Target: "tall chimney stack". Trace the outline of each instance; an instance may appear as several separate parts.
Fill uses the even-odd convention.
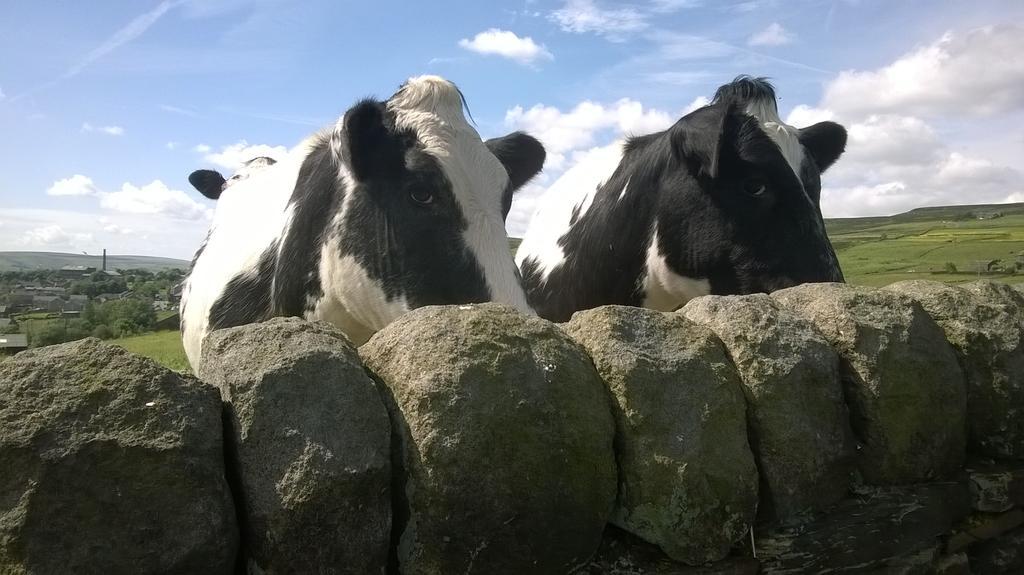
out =
[[[107,259],[106,249],[103,249],[102,260],[102,271],[106,271]]]

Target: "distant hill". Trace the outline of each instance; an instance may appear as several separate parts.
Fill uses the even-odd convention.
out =
[[[59,269],[65,266],[86,266],[100,268],[102,264],[102,257],[89,255],[47,252],[0,252],[0,272],[7,271],[27,271],[39,269]],[[143,269],[154,271],[176,268],[187,269],[189,265],[188,261],[170,258],[127,255],[107,255],[107,268],[112,270],[117,269]]]

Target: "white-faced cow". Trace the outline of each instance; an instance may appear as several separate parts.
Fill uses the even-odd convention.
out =
[[[540,316],[556,321],[566,321],[573,312],[607,304],[623,304],[672,311],[698,295],[767,292],[805,282],[844,280],[825,230],[819,206],[820,174],[837,160],[846,146],[846,130],[834,122],[822,122],[799,130],[779,120],[773,87],[765,80],[742,76],[718,89],[712,103],[681,118],[666,131],[628,139],[619,149],[613,149],[598,170],[581,165],[589,174],[567,174],[554,184],[536,212],[516,256],[529,301]],[[575,189],[565,190],[563,182],[574,182]]]
[[[210,234],[187,279],[181,302],[183,341],[191,365],[198,367],[203,339],[210,330],[259,321],[274,316],[296,316],[325,320],[339,326],[357,345],[408,310],[425,305],[499,301],[531,314],[508,245],[504,222],[514,192],[540,171],[546,154],[538,140],[519,132],[484,142],[464,117],[464,97],[453,84],[434,75],[411,79],[386,101],[363,100],[347,111],[334,126],[311,137],[279,161],[227,187],[219,198]]]

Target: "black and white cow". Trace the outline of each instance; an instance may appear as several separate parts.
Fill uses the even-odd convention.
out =
[[[277,162],[227,187],[219,198],[210,234],[185,283],[181,304],[183,341],[191,366],[198,368],[204,335],[215,329],[255,322],[274,316],[296,316],[329,321],[342,329],[357,345],[410,309],[426,305],[499,301],[531,314],[508,245],[504,222],[513,193],[540,171],[546,154],[540,142],[520,132],[484,142],[465,118],[463,94],[450,82],[435,76],[413,77],[387,100],[365,99],[349,109],[333,127],[312,136]]]
[[[204,196],[216,201],[227,187],[239,181],[246,179],[263,168],[276,164],[276,160],[266,156],[259,156],[246,161],[230,178],[226,179],[218,172],[214,170],[203,169],[192,172],[188,178],[191,185]]]
[[[844,281],[819,209],[820,175],[840,157],[846,145],[846,130],[834,122],[822,122],[799,130],[780,121],[773,87],[765,80],[743,76],[718,89],[712,103],[683,117],[666,131],[635,137],[598,153],[560,178],[541,201],[516,256],[529,301],[540,316],[556,321],[566,321],[573,312],[607,304],[642,306],[665,311],[675,310],[697,295],[767,292],[805,282]]]

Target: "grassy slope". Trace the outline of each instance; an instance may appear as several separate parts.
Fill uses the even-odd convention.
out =
[[[69,265],[80,265],[100,268],[102,260],[101,256],[89,256],[81,254],[77,254],[42,252],[0,252],[0,272],[7,271],[26,271],[40,269],[57,269]],[[176,268],[187,269],[189,262],[177,259],[145,256],[115,255],[108,255],[107,269],[145,269],[153,271]]]
[[[180,332],[176,330],[170,330],[111,340],[107,343],[120,346],[134,353],[150,358],[163,365],[175,371],[190,373],[191,371],[182,345]]]
[[[978,279],[978,262],[1001,259],[1005,265],[1012,266],[1018,254],[1024,253],[1024,203],[1000,206],[961,206],[921,209],[889,217],[839,219],[826,221],[827,227],[848,282],[878,287],[905,279],[928,279],[955,283]],[[983,275],[987,278],[1017,283],[1024,282],[1024,274],[1010,275]],[[997,218],[980,220],[971,215],[997,211],[1003,215]],[[952,262],[961,273],[951,274],[943,272],[946,262]]]

